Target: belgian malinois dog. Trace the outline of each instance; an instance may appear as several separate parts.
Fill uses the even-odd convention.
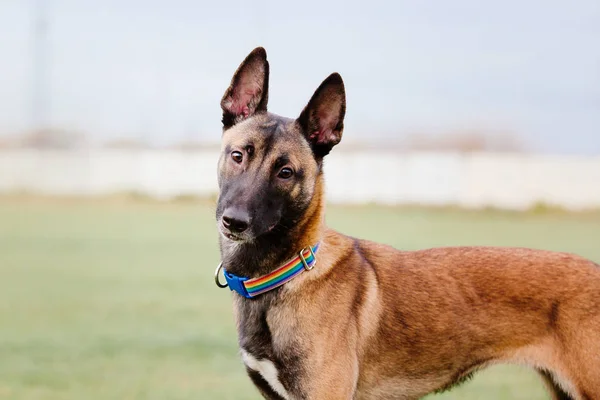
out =
[[[231,287],[241,355],[251,379],[265,399],[416,399],[433,392],[448,389],[481,368],[501,362],[525,364],[537,369],[555,399],[600,399],[600,266],[590,261],[572,254],[516,248],[470,247],[441,248],[418,251],[400,251],[388,246],[346,236],[325,227],[323,159],[341,139],[345,112],[345,89],[341,76],[335,72],[323,81],[297,119],[290,119],[267,112],[269,69],[265,50],[257,47],[239,66],[220,103],[223,111],[222,150],[218,165],[219,196],[216,213],[222,262],[217,271],[217,285]]]

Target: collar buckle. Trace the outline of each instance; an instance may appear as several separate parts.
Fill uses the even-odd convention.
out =
[[[308,271],[312,270],[315,267],[316,263],[316,257],[313,251],[312,246],[308,246],[299,252],[299,256],[303,264],[305,270]],[[304,255],[304,252],[308,249],[312,258],[313,259],[312,264],[309,265]]]

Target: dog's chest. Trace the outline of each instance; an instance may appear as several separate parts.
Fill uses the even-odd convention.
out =
[[[256,307],[259,305],[253,303],[253,307],[243,306],[238,309],[238,333],[242,359],[247,368],[260,374],[263,380],[268,383],[271,389],[284,399],[295,399],[301,389],[300,384],[302,372],[300,362],[302,353],[293,337],[285,334],[285,340],[281,340],[277,327],[269,326],[267,321],[268,307]]]
[[[279,372],[274,363],[266,359],[258,359],[248,352],[243,349],[241,351],[242,359],[247,368],[259,373],[264,381],[266,381],[271,388],[272,389],[283,398],[287,400],[291,400],[292,397],[279,379]]]

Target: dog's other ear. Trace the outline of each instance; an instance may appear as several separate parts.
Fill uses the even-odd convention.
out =
[[[346,108],[345,91],[343,80],[338,73],[333,73],[322,82],[297,120],[302,127],[305,135],[311,145],[316,158],[320,159],[329,153],[333,146],[340,142],[343,130],[343,122]]]
[[[221,107],[223,111],[223,115],[222,122],[225,130],[230,127],[253,115],[258,112],[263,112],[267,110],[268,96],[269,72],[269,66],[265,49],[260,46],[251,52],[240,65],[233,76],[232,80],[221,101]]]

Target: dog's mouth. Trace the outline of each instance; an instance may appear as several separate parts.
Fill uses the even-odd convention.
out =
[[[241,237],[229,232],[224,232],[223,235],[228,239],[234,241],[242,241],[245,240]]]
[[[247,233],[237,234],[232,232],[226,228],[219,224],[219,231],[222,236],[226,239],[235,242],[247,242],[252,240],[252,237],[249,237]],[[268,227],[268,229],[263,233],[269,233],[273,231],[277,227],[278,223],[274,223]]]
[[[241,235],[240,235],[233,233],[222,227],[219,227],[219,231],[224,238],[231,241],[238,242],[243,242],[248,240],[248,238],[246,238]]]

